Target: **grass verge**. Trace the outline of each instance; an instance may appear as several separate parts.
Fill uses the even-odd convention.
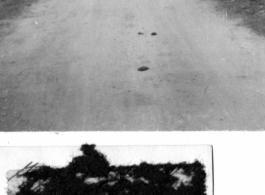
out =
[[[34,3],[38,1],[39,0],[0,0],[0,37],[6,35],[10,33],[10,32],[11,31],[7,30],[10,26],[10,20],[14,19],[20,16],[26,8],[30,6]]]
[[[25,8],[31,6],[32,4],[33,3],[38,1],[36,0],[0,0],[0,20],[8,19],[12,19],[17,17],[22,13]]]
[[[264,36],[265,36],[265,0],[213,0],[218,3],[217,6],[217,10],[222,11],[226,11],[228,16],[231,18],[242,18],[243,24],[243,25],[248,27],[258,34]]]

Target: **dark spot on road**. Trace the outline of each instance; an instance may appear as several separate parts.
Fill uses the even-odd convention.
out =
[[[157,34],[158,33],[154,32],[150,34],[153,36],[156,36]]]
[[[186,90],[180,89],[175,90],[178,92],[185,93],[186,93]]]
[[[141,66],[143,67],[138,68],[138,71],[144,71],[149,70],[149,68],[145,66]]]
[[[141,32],[138,32],[138,35],[143,35],[145,33]]]
[[[236,78],[242,79],[246,79],[248,77],[244,75],[240,75],[242,76],[236,76]]]

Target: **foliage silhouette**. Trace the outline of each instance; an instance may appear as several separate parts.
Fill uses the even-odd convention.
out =
[[[65,168],[55,168],[44,165],[22,175],[28,180],[19,187],[20,191],[14,195],[205,195],[206,188],[205,184],[206,178],[204,167],[200,162],[196,161],[190,164],[185,163],[175,164],[168,163],[166,164],[149,164],[143,161],[140,165],[124,166],[111,166],[104,155],[95,149],[95,145],[88,145],[86,144],[81,146],[80,150],[84,153],[82,156],[75,157]],[[180,180],[171,174],[173,170],[182,170],[188,176],[193,177],[189,185],[180,184],[178,188],[174,189],[172,185]],[[97,181],[93,183],[87,183],[87,178]]]

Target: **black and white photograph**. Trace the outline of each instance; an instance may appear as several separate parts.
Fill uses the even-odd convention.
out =
[[[213,151],[212,146],[207,145],[179,146],[97,146],[94,144],[83,144],[79,147],[18,147],[0,148],[0,154],[9,153],[6,157],[5,169],[5,182],[4,186],[6,195],[109,195],[213,195],[213,161],[212,157]],[[1,175],[1,181],[4,180],[3,175]]]
[[[202,131],[217,130],[238,130],[259,131],[265,129],[265,38],[265,0],[260,0],[0,0],[0,131],[96,131],[100,130],[121,131],[175,131],[198,130]]]

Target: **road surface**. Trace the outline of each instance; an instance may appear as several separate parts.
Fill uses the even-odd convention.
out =
[[[1,131],[42,130],[216,130],[258,130],[265,129],[265,54],[265,41],[244,28],[236,25],[236,21],[227,20],[225,15],[215,12],[212,2],[196,0],[119,0],[44,0],[35,4],[17,19],[13,21],[12,33],[0,38],[0,127]],[[147,67],[146,71],[138,71],[142,67]]]

